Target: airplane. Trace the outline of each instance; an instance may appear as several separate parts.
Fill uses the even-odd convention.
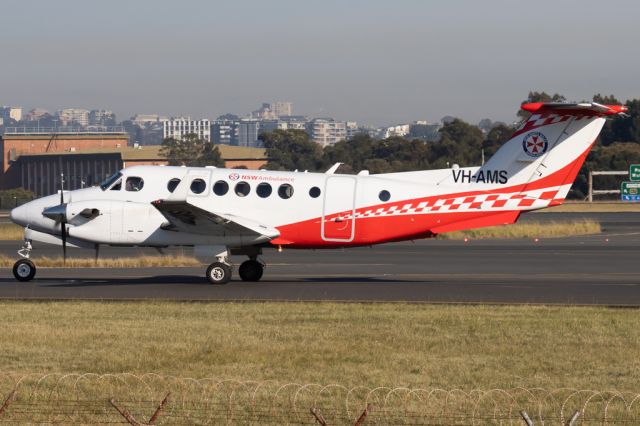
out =
[[[161,247],[174,246],[193,246],[195,255],[213,260],[206,270],[206,278],[213,284],[225,284],[233,277],[229,255],[249,256],[237,269],[243,281],[259,281],[266,265],[258,258],[266,248],[324,249],[374,245],[388,242],[428,238],[447,232],[515,223],[522,213],[562,204],[607,118],[625,114],[626,106],[591,103],[547,103],[537,102],[520,105],[530,115],[518,125],[512,137],[483,165],[474,167],[453,166],[445,169],[375,174],[365,170],[355,175],[336,173],[339,163],[322,173],[227,169],[210,167],[138,166],[124,168],[95,187],[66,191],[34,200],[11,210],[11,221],[25,227],[23,246],[18,252],[21,257],[13,267],[14,276],[19,282],[34,279],[36,267],[29,257],[33,241],[61,245],[65,259],[67,246],[95,249],[97,256],[100,245]]]

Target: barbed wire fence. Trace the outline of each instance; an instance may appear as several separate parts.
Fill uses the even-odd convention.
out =
[[[526,388],[471,390],[430,388],[345,386],[340,384],[292,383],[273,381],[249,381],[178,377],[150,373],[146,374],[78,374],[16,375],[0,373],[0,423],[17,424],[31,423],[66,424],[129,424],[133,425],[168,424],[261,424],[379,425],[397,424],[418,425],[577,425],[640,424],[640,393],[564,388],[560,389]]]

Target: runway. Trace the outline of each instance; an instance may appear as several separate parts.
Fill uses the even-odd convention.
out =
[[[481,240],[461,241],[429,240],[382,245],[373,247],[322,251],[268,250],[263,257],[268,265],[263,280],[256,283],[241,282],[237,279],[224,286],[209,285],[204,276],[204,266],[195,268],[127,269],[53,269],[39,268],[37,278],[31,283],[16,283],[8,269],[3,269],[0,275],[0,299],[161,299],[199,301],[213,300],[360,301],[394,301],[448,303],[501,303],[583,304],[640,306],[640,213],[603,213],[594,215],[603,223],[604,233],[597,235],[556,239],[526,240]],[[154,254],[154,249],[104,248],[103,256],[129,256],[141,253]],[[567,220],[583,214],[548,213],[529,216],[523,220]],[[10,256],[18,242],[0,242],[0,252]],[[34,255],[58,255],[59,248],[41,246]],[[238,263],[245,259],[239,257],[232,259]],[[169,254],[178,252],[182,249],[171,249]],[[91,251],[82,253],[91,257]]]

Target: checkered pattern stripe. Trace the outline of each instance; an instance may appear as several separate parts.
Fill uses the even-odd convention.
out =
[[[518,127],[517,132],[527,131],[538,127],[567,121],[573,116],[569,115],[546,114],[532,114],[526,122],[524,122]]]
[[[530,191],[525,194],[516,193],[494,194],[483,194],[467,196],[434,198],[426,200],[418,200],[411,202],[385,205],[380,207],[360,209],[355,212],[355,218],[362,218],[430,213],[455,212],[468,212],[476,210],[484,210],[501,209],[516,210],[533,206],[542,207],[551,203],[559,193],[561,187],[553,187],[534,191]],[[351,215],[347,214],[345,218],[350,219]]]
[[[567,121],[573,117],[575,121],[591,119],[595,117],[591,115],[576,115],[560,114],[544,113],[542,114],[532,114],[527,121],[522,122],[516,129],[516,131],[512,137],[513,137],[540,127]]]

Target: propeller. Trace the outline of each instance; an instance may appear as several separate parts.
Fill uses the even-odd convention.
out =
[[[66,210],[64,214],[60,215],[61,234],[63,255],[63,264],[66,264],[67,248],[67,236],[66,215]],[[60,182],[60,205],[65,207],[65,211],[66,207],[64,203],[64,173],[61,173],[60,176],[61,177]]]

